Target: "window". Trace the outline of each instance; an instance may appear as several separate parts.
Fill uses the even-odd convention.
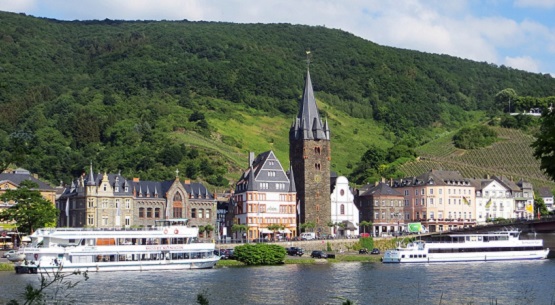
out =
[[[94,206],[94,199],[92,198],[88,198],[88,208],[93,208]]]
[[[438,191],[441,196],[442,193],[442,189],[439,189]]]
[[[103,184],[103,190],[106,191],[107,189],[107,185],[105,184]]]
[[[152,208],[147,208],[147,213],[146,217],[148,218],[152,218]]]
[[[430,212],[430,219],[434,219],[434,212],[432,212],[434,211]]]
[[[432,205],[434,204],[433,198],[429,198],[429,204]]]
[[[117,210],[120,206],[120,199],[115,199],[115,207]]]
[[[107,226],[108,224],[108,217],[106,216],[102,216],[102,224],[103,226]]]
[[[105,198],[103,199],[102,200],[102,208],[107,208],[108,206],[108,200],[109,199]]]
[[[210,217],[211,211],[210,209],[206,209],[205,212],[205,218],[210,219],[208,218],[212,218]]]
[[[374,204],[375,206],[379,206],[379,200],[375,200]]]
[[[154,213],[154,217],[156,218],[160,218],[160,208],[155,208]]]
[[[129,226],[131,225],[131,221],[130,216],[125,216],[125,226]]]
[[[443,204],[443,200],[442,199],[444,198],[439,198],[439,203],[440,205]]]
[[[203,209],[199,209],[198,212],[198,218],[203,218],[204,214],[203,216],[204,210]]]
[[[425,188],[421,189],[421,195],[424,195],[425,193],[425,189],[423,189]]]
[[[87,221],[88,225],[94,225],[94,216],[91,214],[90,213],[87,217]]]
[[[194,208],[192,209],[191,210],[191,218],[196,218],[196,209]]]
[[[140,208],[139,209],[139,218],[144,218],[144,210],[146,210],[142,207]]]
[[[130,199],[126,199],[125,203],[126,205],[126,209],[130,209],[131,207],[130,203]]]
[[[375,212],[374,220],[375,219],[379,219],[379,212]]]
[[[181,207],[174,207],[173,210],[173,217],[176,218],[182,218],[183,211]]]
[[[345,214],[345,205],[343,204],[341,204],[340,209],[340,214],[343,215]]]
[[[435,189],[431,188],[428,190],[430,191],[429,194],[432,195],[434,194],[434,190]]]

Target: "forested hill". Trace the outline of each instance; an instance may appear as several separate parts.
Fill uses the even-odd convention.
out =
[[[441,55],[436,55],[381,46],[342,31],[318,27],[283,24],[242,24],[177,21],[60,21],[0,12],[0,162],[12,161],[52,181],[69,181],[70,177],[80,175],[92,160],[98,171],[117,171],[144,179],[169,179],[177,168],[186,168],[185,175],[190,178],[202,178],[214,185],[225,185],[239,169],[246,166],[246,151],[274,149],[283,164],[287,162],[287,129],[297,111],[306,72],[306,50],[312,51],[310,68],[314,87],[324,116],[332,122],[332,140],[337,147],[361,139],[358,149],[334,152],[336,170],[348,175],[349,161],[356,162],[362,154],[364,145],[370,142],[386,147],[402,139],[419,144],[435,132],[459,126],[472,119],[472,111],[500,111],[504,106],[494,104],[494,95],[505,88],[513,88],[520,96],[555,96],[555,80],[548,75],[537,74]]]

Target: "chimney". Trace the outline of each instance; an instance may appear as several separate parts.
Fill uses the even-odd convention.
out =
[[[140,180],[140,178],[136,177],[134,177],[133,180],[133,182],[139,182]]]
[[[184,184],[191,184],[191,180],[186,180],[185,179]]]
[[[249,164],[248,165],[249,167],[253,165],[255,154],[254,156],[254,152],[249,152],[249,161],[248,159]]]

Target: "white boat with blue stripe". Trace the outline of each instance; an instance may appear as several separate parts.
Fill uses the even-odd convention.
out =
[[[45,228],[35,231],[31,236],[31,244],[19,250],[20,261],[16,262],[15,273],[62,272],[86,271],[90,272],[113,271],[137,271],[162,270],[200,269],[213,267],[220,258],[214,254],[215,243],[203,243],[198,241],[198,228],[188,226],[188,219],[168,219],[156,221],[155,226],[150,228],[115,228],[111,229],[89,228]]]
[[[410,242],[404,247],[400,246],[395,249],[386,250],[382,259],[382,263],[420,263],[453,262],[494,261],[527,260],[538,260],[547,258],[550,249],[543,247],[543,240],[539,239],[520,239],[520,231],[516,230],[507,230],[485,233],[461,234],[450,234],[437,236],[431,241],[425,241],[419,240]]]

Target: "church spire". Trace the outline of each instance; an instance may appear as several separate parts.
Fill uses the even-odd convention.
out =
[[[90,163],[90,170],[89,177],[87,183],[88,186],[92,186],[96,185],[94,177],[93,169],[92,164],[92,160]]]
[[[307,62],[307,72],[303,94],[298,115],[291,129],[290,136],[296,139],[303,138],[301,139],[318,140],[329,140],[323,126],[318,110],[315,98],[309,70],[308,67],[308,59]]]

